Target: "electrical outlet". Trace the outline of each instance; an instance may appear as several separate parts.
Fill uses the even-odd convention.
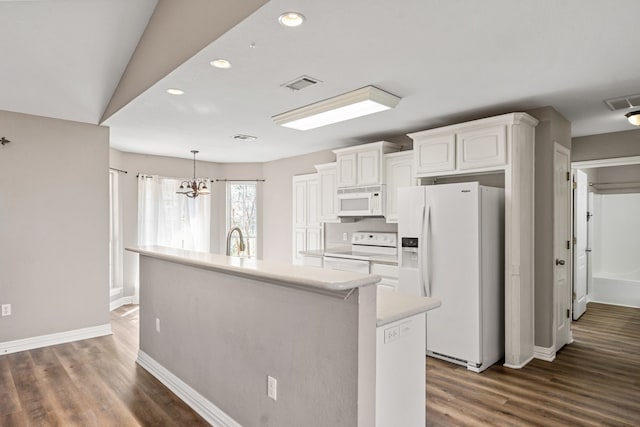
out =
[[[1,314],[3,317],[6,316],[10,316],[11,314],[11,304],[2,304],[1,309]]]
[[[158,318],[156,318],[156,330],[159,334],[160,330],[160,319]]]
[[[348,232],[344,232],[343,235],[343,241],[348,241]]]
[[[268,397],[274,400],[274,401],[277,400],[277,379],[273,377],[269,376],[268,375],[267,389],[267,393]]]

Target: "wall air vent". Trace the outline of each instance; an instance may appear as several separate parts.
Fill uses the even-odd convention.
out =
[[[322,82],[317,79],[307,76],[301,76],[287,83],[282,84],[281,87],[286,87],[292,90],[297,91]]]
[[[608,99],[604,101],[607,105],[612,111],[631,108],[640,106],[640,94],[633,95],[629,95],[621,97]]]

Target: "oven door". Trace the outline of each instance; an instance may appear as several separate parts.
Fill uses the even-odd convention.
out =
[[[323,264],[324,268],[336,270],[353,272],[365,274],[369,274],[369,261],[352,259],[344,258],[339,258],[327,256],[324,256],[323,260]]]

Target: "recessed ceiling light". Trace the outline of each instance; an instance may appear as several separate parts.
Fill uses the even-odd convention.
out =
[[[281,25],[289,27],[295,27],[299,26],[303,23],[305,19],[304,15],[297,12],[285,12],[279,16],[278,20]]]
[[[173,95],[183,95],[184,93],[184,91],[180,89],[174,88],[170,88],[166,90],[167,93]]]
[[[214,67],[222,69],[226,69],[231,68],[231,64],[228,60],[222,59],[217,59],[210,62],[210,65]]]

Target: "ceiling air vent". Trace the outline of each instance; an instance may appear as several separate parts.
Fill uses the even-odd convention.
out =
[[[287,83],[282,84],[281,86],[289,88],[289,89],[297,91],[317,84],[321,82],[320,80],[307,76],[301,76]]]
[[[235,134],[237,135],[233,135],[231,138],[238,141],[252,141],[257,139],[257,137],[248,135],[240,134]]]
[[[640,94],[633,95],[629,95],[621,97],[608,99],[604,101],[607,105],[612,111],[631,108],[640,106]]]

